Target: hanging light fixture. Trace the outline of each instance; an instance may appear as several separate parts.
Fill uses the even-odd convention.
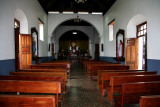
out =
[[[84,3],[88,0],[75,0],[75,2],[80,3]]]
[[[74,19],[74,22],[78,22],[76,23],[81,22],[81,20],[77,14],[77,18]]]

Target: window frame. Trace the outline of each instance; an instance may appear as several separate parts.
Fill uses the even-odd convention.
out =
[[[39,22],[39,39],[42,41],[44,41],[44,23],[40,18],[38,18]],[[43,27],[43,30],[42,28],[43,31],[41,31],[41,27]],[[43,32],[43,36],[42,34]],[[41,34],[41,32],[42,32],[42,33]],[[41,36],[42,36],[42,37],[41,38]]]
[[[108,23],[109,31],[109,41],[113,41],[114,39],[114,23],[115,19],[112,20],[112,21]],[[111,35],[111,31],[110,33],[111,30],[111,26],[112,28],[112,38]]]

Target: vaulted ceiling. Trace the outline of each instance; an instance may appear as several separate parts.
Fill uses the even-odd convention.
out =
[[[47,14],[50,11],[57,11],[61,12],[66,11],[72,11],[76,13],[80,11],[85,12],[103,12],[103,14],[105,14],[113,4],[116,0],[88,0],[84,3],[78,3],[74,1],[76,0],[38,0],[41,5]]]

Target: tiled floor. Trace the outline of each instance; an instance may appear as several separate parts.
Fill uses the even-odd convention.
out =
[[[64,95],[62,103],[62,107],[111,107],[111,106],[107,100],[106,101],[106,97],[102,97],[98,91],[97,82],[92,80],[85,75],[84,71],[81,67],[79,63],[75,61],[72,62],[71,75],[71,79],[68,80],[67,87],[67,93],[65,94]]]

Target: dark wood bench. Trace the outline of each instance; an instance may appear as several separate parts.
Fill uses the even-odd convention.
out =
[[[150,96],[151,95],[147,96],[141,96],[140,99],[139,103],[140,101],[139,106],[140,107],[160,107],[160,95],[154,95]]]
[[[96,66],[114,66],[112,65],[123,66],[120,64],[111,63],[105,62],[100,62],[96,63],[89,63],[87,66],[87,74],[89,77],[93,74],[92,73],[93,68],[91,67]]]
[[[148,72],[145,70],[98,70],[98,87],[101,86],[102,86],[102,84],[101,75],[106,72],[106,73],[109,72],[140,72],[138,71],[144,72]],[[107,82],[107,84],[108,84],[108,83]]]
[[[48,62],[40,63],[40,65],[46,65],[59,66],[66,66],[67,70],[67,72],[69,75],[70,77],[70,73],[71,63],[68,61],[61,61],[63,62],[59,61],[51,61],[53,62]]]
[[[139,103],[140,96],[153,95],[160,95],[160,90],[159,92],[160,86],[160,81],[155,81],[157,82],[144,82],[130,83],[126,83],[121,85],[120,95],[115,97],[115,106],[118,107],[118,106],[123,107],[124,104],[135,104]]]
[[[150,72],[142,71],[144,72],[140,71],[135,71],[137,72],[131,71],[133,72],[104,72],[100,73],[100,77],[98,79],[98,84],[99,90],[102,96],[104,96],[104,93],[107,86],[109,85],[110,81],[110,77],[114,76],[118,76],[131,75],[154,75],[158,73],[156,71],[152,72]]]
[[[94,60],[84,60],[83,62],[83,66],[86,72],[87,72],[87,68],[89,64],[96,63],[108,63],[106,61]]]
[[[93,79],[93,76],[96,76],[97,78],[98,74],[98,70],[129,70],[129,66],[115,65],[103,65],[105,66],[102,65],[100,66],[92,66],[91,78]]]
[[[127,83],[142,82],[158,81],[160,81],[160,75],[127,75],[123,76],[114,76],[110,77],[110,83],[108,87],[106,87],[107,92],[107,96],[108,100],[112,103],[110,104],[113,104],[113,93],[120,93],[121,84]]]
[[[63,78],[60,76],[36,76],[32,75],[34,76],[30,75],[16,75],[6,76],[2,75],[4,76],[0,76],[0,80],[19,80],[34,81],[57,81],[61,83],[61,87],[63,87],[61,89],[64,94],[66,91],[65,86],[66,88]]]
[[[115,64],[113,63],[112,63],[104,61],[94,61],[86,63],[86,73],[89,74],[87,73],[92,71],[91,70],[92,66],[98,65],[102,65],[103,63],[103,65],[108,64]]]
[[[31,69],[66,69],[67,71],[67,66],[57,65],[55,66],[51,65],[39,64],[37,65],[31,65]]]
[[[39,76],[58,76],[62,77],[64,85],[63,86],[64,90],[66,90],[67,74],[67,72],[38,72],[34,71],[36,72],[10,72],[10,75],[26,75]]]
[[[3,92],[3,94],[9,94],[9,92],[18,92],[22,94],[24,93],[25,94],[39,94],[44,95],[42,94],[56,95],[56,106],[58,107],[58,103],[61,103],[62,98],[60,98],[62,97],[58,95],[61,94],[61,83],[59,82],[43,81],[32,81],[16,80],[0,80],[0,92]]]
[[[61,64],[56,65],[48,64],[39,64],[35,65],[31,65],[31,69],[65,69],[67,73],[69,76],[70,78],[70,70],[67,70],[67,65],[59,65]]]
[[[67,69],[21,69],[18,71],[23,72],[66,72],[66,70]],[[66,73],[66,74],[67,74],[68,73]]]
[[[63,78],[64,82],[67,81],[67,72],[44,72],[38,71],[40,72],[34,71],[30,72],[10,72],[11,75],[35,75],[48,76],[61,76]]]
[[[57,107],[55,106],[56,104],[55,97],[54,95],[50,96],[52,95],[0,95],[0,106],[3,107]]]
[[[66,69],[21,69],[18,71],[23,72],[66,72]]]

